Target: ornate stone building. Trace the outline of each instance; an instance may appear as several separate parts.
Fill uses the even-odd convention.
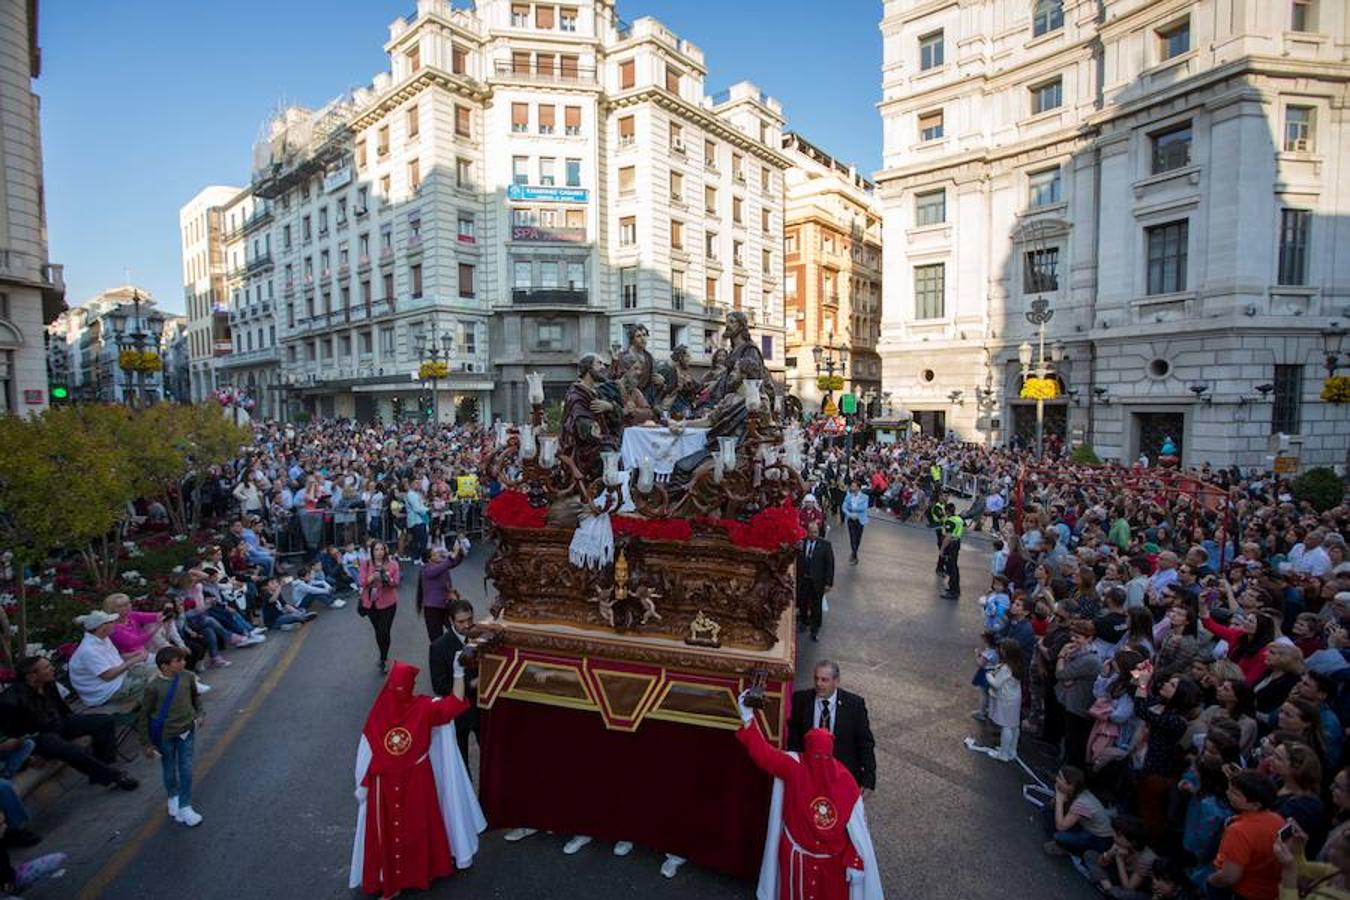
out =
[[[1019,344],[1039,342],[1027,315],[1039,300],[1052,314],[1044,335],[1063,393],[1046,406],[1045,429],[1117,460],[1155,454],[1165,434],[1179,442],[1185,463],[1263,465],[1284,446],[1304,464],[1342,462],[1350,439],[1350,416],[1319,399],[1327,358],[1350,319],[1350,184],[1343,108],[1347,101],[1346,4],[1300,0],[1231,5],[1212,0],[988,0],[958,4],[887,0],[884,15],[884,167],[877,179],[888,234],[882,344],[886,385],[927,430],[954,430],[965,440],[999,443],[1034,433],[1034,402],[1020,400]]]

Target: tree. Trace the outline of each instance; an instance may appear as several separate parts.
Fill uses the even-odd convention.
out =
[[[90,427],[88,419],[76,407],[53,407],[37,418],[0,417],[0,539],[13,554],[18,591],[18,647],[27,646],[27,625],[25,569],[42,565],[52,550],[62,546],[79,552],[99,582],[109,582],[116,566],[116,544],[109,540],[132,497],[126,459],[109,431]],[[8,622],[0,622],[5,630],[4,650],[8,653]]]
[[[1295,497],[1310,502],[1319,513],[1328,510],[1342,502],[1345,492],[1345,482],[1331,469],[1324,466],[1310,469],[1293,480],[1291,487]]]

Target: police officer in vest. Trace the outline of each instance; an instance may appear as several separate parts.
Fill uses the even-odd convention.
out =
[[[957,599],[960,595],[960,576],[958,563],[961,541],[965,527],[965,521],[957,514],[955,503],[946,503],[946,513],[941,530],[941,550],[940,563],[948,578],[947,591],[943,596],[948,599]]]
[[[926,514],[929,527],[935,529],[935,542],[938,552],[935,573],[939,575],[944,574],[943,536],[944,538],[943,523],[946,517],[945,506],[939,490],[935,490]]]

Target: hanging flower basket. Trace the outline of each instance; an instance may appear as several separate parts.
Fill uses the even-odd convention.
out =
[[[448,377],[449,371],[448,363],[440,361],[429,361],[421,364],[419,368],[419,378],[425,380]]]
[[[1052,400],[1058,396],[1058,383],[1052,378],[1038,378],[1032,377],[1024,380],[1019,395],[1021,399],[1042,400]]]
[[[1323,401],[1335,404],[1350,402],[1350,376],[1344,375],[1332,375],[1325,380],[1320,396]]]
[[[120,369],[131,372],[143,372],[147,373],[160,371],[162,364],[159,354],[153,351],[129,349],[121,351],[118,358]]]

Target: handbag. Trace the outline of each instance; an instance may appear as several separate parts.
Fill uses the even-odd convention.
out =
[[[1113,748],[1120,735],[1120,725],[1110,721],[1109,717],[1114,705],[1108,697],[1095,700],[1089,712],[1094,722],[1088,737],[1086,748],[1086,758],[1095,768],[1110,761],[1107,751]]]

